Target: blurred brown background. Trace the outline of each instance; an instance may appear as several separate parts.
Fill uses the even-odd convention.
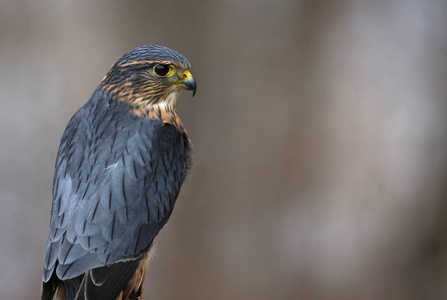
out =
[[[145,299],[317,299],[447,299],[447,1],[398,0],[382,1],[247,0],[235,1],[4,1],[0,3],[0,165],[0,299],[37,299],[40,291],[41,274],[49,220],[53,168],[60,137],[70,117],[87,99],[110,67],[122,54],[142,44],[159,44],[174,48],[190,59],[198,85],[198,93],[193,100],[189,92],[182,97],[179,112],[194,144],[194,165],[169,223],[156,240],[156,255],[149,269]]]

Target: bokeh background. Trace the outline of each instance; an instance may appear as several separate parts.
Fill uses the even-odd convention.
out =
[[[0,4],[0,295],[0,299],[35,299],[39,297],[43,259],[48,230],[53,168],[60,137],[70,117],[89,97],[111,65],[124,53],[142,44],[159,44],[174,48],[190,59],[199,86],[194,100],[188,92],[182,96],[179,112],[194,144],[194,167],[184,186],[170,221],[156,240],[156,255],[149,268],[145,299],[258,299],[329,299],[447,299],[447,2],[442,0],[340,1],[291,0],[131,1],[24,1],[2,0]]]

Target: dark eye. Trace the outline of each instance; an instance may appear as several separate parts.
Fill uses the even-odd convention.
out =
[[[159,64],[155,66],[154,69],[155,74],[160,77],[166,77],[170,72],[173,67],[171,65],[167,65]]]

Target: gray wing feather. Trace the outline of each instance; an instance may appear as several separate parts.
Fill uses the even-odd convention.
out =
[[[183,137],[175,129],[164,126],[160,121],[151,119],[139,119],[124,110],[106,114],[106,110],[88,107],[89,102],[72,117],[63,136],[56,164],[53,193],[53,202],[49,236],[45,259],[43,279],[47,283],[55,269],[59,278],[64,280],[76,277],[90,269],[108,265],[123,259],[136,256],[147,247],[169,217],[183,180],[182,176],[185,152]]]

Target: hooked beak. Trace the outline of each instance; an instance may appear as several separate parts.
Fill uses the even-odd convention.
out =
[[[197,89],[197,85],[195,80],[191,73],[188,70],[184,72],[181,77],[181,80],[178,81],[179,86],[184,89],[193,91],[193,97],[195,94]]]

